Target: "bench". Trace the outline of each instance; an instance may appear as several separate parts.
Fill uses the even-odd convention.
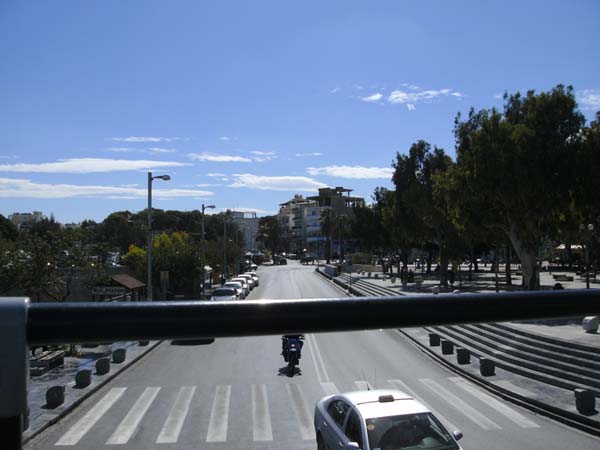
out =
[[[46,372],[51,369],[64,364],[64,351],[60,350],[55,351],[45,351],[35,356],[30,359],[30,371],[31,375],[35,376],[40,375]]]

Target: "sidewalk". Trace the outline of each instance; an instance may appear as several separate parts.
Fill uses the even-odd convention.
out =
[[[90,348],[82,348],[84,354],[80,357],[65,357],[63,366],[58,367],[40,376],[30,377],[28,390],[29,428],[22,434],[25,443],[50,425],[69,412],[90,395],[153,349],[162,341],[152,341],[147,345],[143,346],[136,342],[128,342],[114,343],[110,345],[101,345]],[[109,372],[104,375],[96,375],[95,370],[95,363],[97,359],[105,356],[110,357],[111,353],[118,348],[126,348],[126,358],[124,362],[119,364],[111,363]],[[47,409],[46,404],[46,391],[53,386],[65,386],[65,403],[54,409]],[[75,374],[81,369],[92,369],[92,381],[90,385],[84,388],[75,388]]]

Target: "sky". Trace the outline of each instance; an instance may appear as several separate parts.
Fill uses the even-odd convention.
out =
[[[215,212],[232,209],[270,215],[295,194],[314,195],[319,187],[342,186],[369,200],[376,186],[391,187],[392,162],[397,152],[406,153],[412,143],[422,138],[454,155],[453,122],[458,112],[502,106],[502,93],[547,90],[560,83],[574,86],[580,109],[589,120],[600,107],[600,3],[594,0],[485,2],[477,1],[220,1],[72,1],[32,2],[1,0],[0,11],[0,214],[39,211],[64,223],[103,219],[113,211],[139,211],[147,206],[147,173],[171,175],[171,181],[153,181],[153,207],[162,209],[195,210],[203,204],[216,206]]]

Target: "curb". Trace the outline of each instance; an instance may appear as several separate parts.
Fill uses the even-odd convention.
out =
[[[28,434],[26,429],[23,433],[23,439],[22,443],[25,444],[37,436],[49,427],[57,422],[72,411],[76,407],[110,381],[111,381],[131,367],[162,343],[164,341],[157,341],[153,344],[149,345],[147,349],[131,360],[128,365],[117,372],[109,373],[107,377],[101,380],[88,391],[76,400],[57,415],[45,423],[38,429]]]
[[[314,271],[321,276],[332,282],[332,284],[340,290],[346,295],[350,294],[357,297],[365,297],[362,293],[357,290],[353,288],[348,289],[348,286],[342,282],[322,272],[318,268]]]
[[[418,349],[437,362],[448,369],[458,374],[490,392],[506,400],[539,414],[574,428],[596,436],[600,436],[600,423],[597,422],[563,409],[524,396],[494,384],[486,380],[476,376],[464,370],[448,361],[399,328],[397,331]]]

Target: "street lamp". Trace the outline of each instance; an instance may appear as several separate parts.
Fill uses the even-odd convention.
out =
[[[579,229],[581,232],[586,234],[587,239],[585,245],[585,255],[586,277],[586,289],[590,289],[589,272],[589,244],[591,241],[591,235],[594,230],[594,225],[592,224],[585,225],[580,223]]]
[[[151,257],[152,249],[152,220],[151,216],[152,212],[152,181],[155,179],[161,179],[164,181],[168,181],[171,179],[169,175],[152,176],[152,172],[148,172],[148,198],[147,221],[147,292],[147,300],[151,302],[153,298],[152,285],[152,255]]]
[[[207,205],[201,204],[201,239],[202,261],[202,283],[201,288],[202,296],[204,296],[205,288],[205,270],[204,268],[206,264],[205,237],[205,220],[204,222],[205,214],[205,209],[214,209],[216,205]]]

